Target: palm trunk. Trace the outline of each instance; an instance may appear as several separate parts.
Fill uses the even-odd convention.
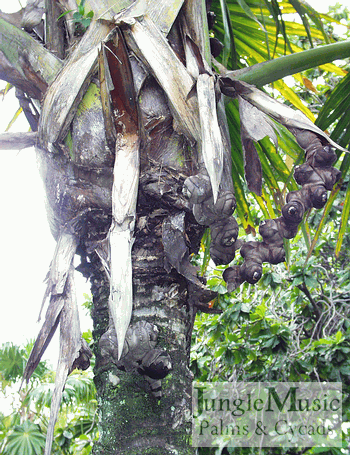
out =
[[[90,255],[91,263],[89,273],[93,292],[94,349],[96,357],[95,380],[99,402],[100,437],[93,454],[127,454],[166,453],[191,454],[195,452],[190,443],[191,429],[191,391],[192,375],[188,367],[192,325],[196,312],[190,290],[194,287],[199,301],[203,286],[189,265],[188,254],[197,251],[204,228],[195,222],[189,202],[182,194],[183,184],[187,177],[198,171],[198,148],[181,133],[188,130],[190,137],[199,135],[196,103],[190,98],[171,96],[163,91],[162,82],[146,73],[147,62],[142,63],[131,53],[116,47],[124,41],[119,37],[104,44],[115,51],[99,55],[99,84],[92,77],[96,69],[95,62],[100,43],[113,27],[113,22],[95,21],[66,61],[63,68],[53,82],[53,78],[63,63],[40,46],[34,51],[43,53],[44,69],[53,67],[52,73],[35,66],[27,71],[30,82],[39,71],[43,80],[37,91],[28,89],[29,82],[27,77],[14,82],[36,99],[44,99],[38,133],[35,138],[48,200],[50,228],[57,241],[68,235],[73,238],[74,247],[70,251],[70,261],[76,250],[83,258],[82,270],[86,267],[86,255]],[[133,307],[131,324],[153,324],[158,332],[157,347],[166,353],[173,369],[162,381],[162,392],[158,380],[139,373],[137,366],[122,372],[119,358],[109,357],[101,347],[100,340],[111,327],[109,272],[111,268],[103,245],[111,219],[113,169],[114,155],[110,152],[117,143],[116,133],[140,139],[140,173],[132,258],[133,288]],[[113,105],[113,112],[119,112],[121,121],[132,111],[133,126],[119,131],[120,119],[107,110],[110,97],[120,103],[109,88],[103,85],[107,77],[104,71],[112,71],[113,85],[128,95],[121,105]],[[56,295],[51,295],[51,318],[45,320],[46,328],[38,346],[46,345],[59,323],[60,309],[56,304]],[[179,68],[188,79],[185,94],[191,89],[192,80],[163,37],[164,48],[174,71]],[[11,30],[23,47],[31,48],[33,39],[10,25]],[[169,37],[175,48],[182,48],[176,24]],[[49,292],[56,292],[56,275],[66,277],[66,270],[55,273],[53,268]],[[177,215],[181,225],[179,231],[171,231],[171,219]],[[33,368],[26,372],[26,379],[40,358],[42,348],[34,351]],[[165,239],[167,230],[179,238],[173,243]],[[187,104],[192,105],[174,123],[174,117]],[[59,250],[55,264],[60,267],[65,252]],[[170,29],[176,15],[176,11],[170,22],[162,24],[162,30]],[[129,178],[120,168],[116,181]],[[86,352],[77,346],[78,362]],[[51,434],[57,417],[56,413],[50,421]],[[183,86],[173,81],[168,91]],[[64,388],[64,380],[54,387],[59,392]],[[159,32],[154,28],[152,37],[156,44]],[[135,101],[131,98],[133,79],[135,83]],[[51,441],[47,441],[45,454],[50,453]],[[76,366],[72,357],[66,371]],[[106,10],[99,4],[101,11],[94,9],[96,16]],[[168,245],[168,255],[164,254],[164,240]],[[128,71],[129,57],[134,77]],[[138,32],[149,30],[144,24]],[[114,256],[118,262],[118,250],[114,249]],[[19,60],[13,59],[14,71]],[[175,111],[169,109],[168,104],[175,105]],[[117,123],[114,127],[110,123],[111,118]],[[120,148],[116,147],[116,155],[120,155]],[[131,212],[124,216],[127,222]],[[113,73],[116,67],[121,73]],[[58,292],[64,295],[63,287]]]
[[[188,304],[187,286],[184,278],[175,272],[167,273],[164,268],[162,237],[162,225],[169,212],[154,199],[144,197],[141,186],[138,208],[138,219],[133,250],[133,262],[134,304],[132,322],[147,321],[157,326],[159,331],[158,345],[169,353],[172,365],[172,371],[162,382],[162,399],[155,397],[145,377],[134,372],[120,371],[111,358],[104,358],[98,346],[99,339],[108,328],[108,301],[109,287],[99,261],[96,257],[92,257],[93,273],[91,280],[94,300],[93,318],[96,362],[95,379],[99,403],[99,422],[100,438],[94,449],[94,455],[107,454],[138,454],[193,454],[194,450],[190,445],[191,422],[191,390],[192,374],[188,368],[189,358],[189,351],[193,313]],[[193,248],[197,247],[202,228],[190,229]],[[140,181],[148,180],[144,173]],[[187,214],[189,225],[191,221],[191,215]]]
[[[181,284],[169,280],[160,284],[157,278],[157,260],[149,253],[135,258],[136,262],[147,260],[148,276],[153,275],[145,287],[143,279],[135,279],[135,303],[137,307],[133,316],[133,320],[140,318],[154,322],[161,329],[160,342],[170,353],[174,371],[163,381],[162,389],[163,397],[159,400],[150,393],[150,387],[144,377],[133,372],[123,372],[111,363],[104,365],[98,349],[95,350],[96,357],[95,380],[99,405],[99,426],[100,438],[93,451],[94,455],[106,454],[123,455],[137,455],[149,453],[170,454],[176,453],[185,455],[194,453],[189,444],[191,428],[191,373],[188,368],[188,359],[186,353],[186,331],[188,331],[189,316],[181,300],[181,293],[177,293]],[[108,285],[97,272],[94,276],[94,336],[96,344],[104,328],[108,328]],[[169,296],[169,291],[176,293],[175,297]],[[169,302],[173,305],[173,309],[168,307]]]

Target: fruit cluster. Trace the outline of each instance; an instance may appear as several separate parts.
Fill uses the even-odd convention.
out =
[[[259,232],[263,239],[261,242],[255,241],[246,242],[240,250],[241,255],[244,259],[243,265],[230,267],[224,271],[223,278],[227,283],[229,292],[245,281],[254,284],[261,278],[263,261],[268,263],[275,264],[285,261],[285,254],[283,240],[292,238],[297,234],[298,226],[307,210],[313,207],[320,210],[327,202],[327,191],[331,190],[342,174],[332,166],[337,157],[334,151],[328,144],[324,145],[321,138],[317,134],[307,130],[290,128],[300,146],[305,150],[305,163],[295,168],[294,175],[296,182],[303,187],[299,190],[288,193],[285,204],[282,208],[282,217],[265,221],[260,224]]]

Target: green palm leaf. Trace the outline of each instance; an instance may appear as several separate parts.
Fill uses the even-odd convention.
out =
[[[274,81],[274,88],[279,91],[283,98],[305,114],[310,120],[315,121],[314,115],[295,93],[281,78],[290,74],[294,74],[316,65],[321,66],[323,70],[344,76],[347,72],[330,62],[336,59],[350,54],[350,42],[341,42],[305,51],[289,39],[290,36],[306,37],[313,48],[314,43],[330,43],[331,39],[325,32],[323,21],[328,23],[335,22],[331,17],[319,14],[306,3],[294,0],[280,2],[249,0],[242,1],[234,0],[220,0],[221,12],[218,8],[218,3],[213,4],[217,18],[215,26],[215,35],[226,43],[223,63],[230,69],[230,61],[237,61],[241,68],[234,76],[246,82],[260,86]],[[299,188],[292,177],[291,171],[283,161],[288,155],[293,161],[300,160],[303,153],[289,132],[279,125],[275,125],[281,137],[279,141],[279,151],[275,150],[269,140],[262,140],[257,147],[262,165],[265,188],[263,198],[255,197],[265,216],[275,217],[283,201],[283,195],[280,190],[278,182],[285,182],[283,193]],[[255,227],[252,222],[254,218],[245,195],[244,166],[240,138],[239,116],[236,106],[232,102],[227,105],[227,112],[232,144],[233,173],[237,204],[236,212],[244,228],[250,230],[249,226]],[[345,108],[348,101],[347,86],[348,76],[340,87],[325,105],[319,116],[318,125],[324,130],[337,119],[332,135],[333,140],[343,145],[350,137],[349,118]],[[297,13],[302,19],[302,24],[284,20],[286,14]],[[307,243],[309,237],[307,225],[303,225],[302,229]],[[227,11],[231,20],[231,27],[228,27],[226,19]],[[234,60],[228,56],[229,50],[236,53]],[[327,127],[322,124],[324,117],[329,117]],[[339,104],[335,107],[333,100],[338,97]],[[272,48],[274,59],[270,60]],[[228,45],[234,41],[234,47]]]
[[[256,59],[257,53],[266,60],[270,60],[270,49],[274,49],[273,56],[277,57],[304,50],[289,40],[289,36],[307,37],[311,44],[315,40],[330,43],[330,39],[326,34],[320,16],[308,5],[295,0],[288,2],[266,1],[264,5],[259,1],[252,0],[244,1],[226,0],[226,8],[230,15],[232,27],[232,33],[228,26],[224,24],[226,16],[222,14],[222,0],[221,3],[221,12],[217,2],[212,5],[217,17],[215,32],[218,38],[225,43],[232,40],[229,34],[233,34],[238,61],[242,67],[242,58],[246,61],[247,67],[261,60]],[[298,12],[303,18],[303,24],[284,20],[284,15]],[[325,14],[323,19],[329,22],[337,22]],[[224,64],[228,62],[227,54],[225,54]],[[283,40],[279,39],[279,34],[283,35]],[[309,22],[309,18],[313,22],[312,26]],[[228,69],[232,69],[229,65]]]
[[[312,48],[313,46],[314,48],[310,29],[310,25],[307,16],[307,11],[305,7],[302,3],[297,0],[290,0],[290,2],[300,17],[302,21],[304,27],[307,34],[308,39],[311,46]]]
[[[350,140],[350,118],[348,108],[350,97],[350,73],[340,81],[327,99],[320,112],[316,121],[316,125],[325,130],[332,128],[331,138],[344,147],[348,147]],[[336,256],[339,254],[342,244],[347,223],[348,223],[350,212],[350,203],[349,186],[344,201],[341,219],[341,225],[338,234],[335,252]],[[329,212],[337,194],[340,189],[340,184],[337,184],[337,191],[333,192],[324,210],[323,216],[317,229],[312,243],[308,252],[307,259],[310,257],[319,237],[323,227],[325,219]],[[350,163],[350,158],[348,154],[342,161],[339,168],[342,172],[343,179],[349,171]]]
[[[340,121],[344,118],[343,125],[346,130],[350,124],[350,117],[348,114],[347,107],[349,106],[350,94],[350,72],[340,81],[328,97],[319,114],[316,123],[321,129],[326,130],[336,121]],[[338,141],[342,140],[342,136],[334,132],[333,131],[331,137]],[[342,144],[345,148],[348,144],[343,141]]]
[[[83,403],[87,404],[92,403],[94,407],[95,393],[95,387],[92,378],[88,376],[87,372],[75,371],[68,377],[62,397],[62,403],[69,407],[74,406],[78,403]],[[42,383],[30,392],[27,399],[34,403],[38,410],[44,407],[50,407],[52,396],[54,389],[54,379],[52,382]]]
[[[343,208],[341,218],[341,222],[340,227],[338,233],[337,241],[335,249],[335,253],[336,257],[339,257],[340,252],[342,244],[346,230],[350,212],[350,181],[348,184],[346,195],[343,204]]]
[[[237,54],[235,46],[235,41],[231,22],[229,12],[227,6],[226,0],[220,0],[220,4],[222,16],[223,28],[224,28],[223,41],[224,46],[222,54],[222,64],[226,67],[232,67],[232,69],[238,69],[237,58]],[[232,64],[228,65],[228,60],[231,56],[231,63]]]
[[[6,445],[5,452],[6,455],[41,455],[43,451],[45,444],[45,437],[42,433],[39,426],[27,420],[23,422],[23,424],[15,426],[13,431],[8,437],[8,441]]]
[[[29,342],[24,348],[16,346],[12,343],[6,343],[1,346],[0,351],[0,374],[3,379],[7,381],[15,382],[22,379],[26,363],[33,345],[33,342]],[[33,379],[38,378],[42,378],[48,371],[48,369],[45,362],[40,362],[33,375]]]
[[[3,378],[8,381],[15,381],[22,377],[24,371],[25,365],[25,359],[23,356],[23,350],[16,346],[11,343],[3,344],[0,350],[0,371]]]
[[[11,128],[15,122],[18,118],[19,116],[23,111],[22,107],[19,107],[16,111],[14,115],[8,124],[5,130],[5,132],[8,132]]]

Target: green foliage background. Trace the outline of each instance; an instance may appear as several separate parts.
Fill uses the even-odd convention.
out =
[[[321,235],[312,257],[306,262],[307,249],[300,233],[292,243],[290,254],[291,258],[289,267],[284,264],[278,267],[266,266],[263,277],[255,287],[245,283],[238,292],[226,293],[225,285],[219,268],[211,270],[208,283],[220,293],[216,305],[224,311],[219,315],[200,314],[195,321],[191,358],[191,366],[197,381],[240,381],[253,382],[257,381],[316,382],[343,382],[343,422],[349,422],[350,415],[349,393],[350,389],[350,271],[348,266],[350,258],[350,226],[346,229],[343,246],[338,259],[334,254],[341,213],[341,206],[346,188],[346,181],[336,199],[327,224]],[[349,437],[344,433],[344,450],[327,448],[322,453],[321,448],[299,449],[263,449],[261,453],[267,454],[331,453],[336,454],[349,453]],[[257,449],[229,449],[227,453],[242,454],[260,453]],[[312,233],[321,215],[314,213],[309,222]],[[199,454],[219,454],[220,450],[199,448]]]
[[[6,342],[0,349],[0,392],[6,399],[7,411],[0,412],[0,453],[6,455],[41,455],[44,449],[51,401],[54,388],[55,370],[45,361],[41,361],[38,366],[28,384],[21,384],[25,365],[34,342],[30,342],[24,348]],[[97,417],[97,401],[95,395],[95,387],[93,381],[93,370],[94,361],[87,371],[74,370],[67,381],[63,394],[60,412],[56,426],[52,451],[52,455],[68,455],[72,454],[87,455],[91,452],[94,441],[98,440]],[[88,344],[92,342],[92,333],[86,331],[83,335]],[[91,307],[91,299],[86,295],[87,300],[84,305],[87,308]]]
[[[311,211],[305,220],[297,236],[287,246],[288,262],[277,266],[265,266],[263,278],[255,287],[246,283],[232,293],[227,294],[220,267],[210,269],[207,263],[208,284],[220,294],[215,305],[224,311],[219,315],[200,314],[196,320],[193,335],[191,366],[197,381],[337,381],[343,383],[343,422],[349,422],[350,362],[350,270],[348,266],[350,258],[349,193],[349,156],[340,155],[336,166],[343,171],[341,180],[331,195],[323,212]],[[231,18],[231,25],[218,21],[214,33],[226,43],[221,62],[234,69],[250,66],[282,55],[349,38],[349,10],[339,5],[332,7],[328,16],[317,14],[306,2],[291,1],[287,2],[227,1],[225,7]],[[237,107],[231,102],[227,109],[233,146],[234,179],[238,198],[237,213],[242,233],[254,233],[262,219],[278,217],[286,192],[297,188],[292,175],[294,165],[302,160],[302,155],[285,131],[280,130],[279,155],[268,139],[261,141],[258,150],[264,173],[264,187],[262,199],[248,194],[243,178],[243,165],[239,137],[234,132],[239,126]],[[337,69],[334,65],[317,66],[294,76],[293,88],[289,87],[281,80],[263,88],[285,103],[299,108],[322,129],[328,131],[333,139],[346,148],[350,141],[349,113],[350,79],[348,61],[342,61]],[[343,449],[315,447],[311,448],[227,448],[221,449],[199,448],[199,454],[304,454],[349,454],[349,435],[344,433]],[[335,35],[331,18],[348,23],[347,31],[342,38]],[[301,20],[297,23],[284,20],[292,10],[297,11]],[[217,7],[216,13],[220,15],[219,2],[214,2]],[[203,264],[201,255],[196,261]]]

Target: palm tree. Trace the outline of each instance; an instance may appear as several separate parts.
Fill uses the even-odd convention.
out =
[[[306,210],[325,206],[328,192],[350,165],[345,157],[340,171],[332,166],[338,156],[330,146],[344,150],[312,123],[312,114],[279,78],[316,65],[327,65],[326,69],[345,74],[330,61],[350,55],[349,42],[333,43],[300,53],[289,34],[305,34],[309,41],[327,39],[317,12],[298,2],[257,2],[213,1],[211,5],[216,14],[215,36],[210,37],[205,1],[173,0],[158,2],[101,0],[81,1],[78,8],[73,0],[53,2],[46,1],[45,34],[42,25],[42,2],[31,2],[18,13],[0,18],[2,60],[0,77],[14,86],[33,132],[19,135],[2,135],[1,147],[35,145],[47,194],[49,224],[58,245],[50,268],[46,296],[49,300],[45,320],[24,372],[24,379],[29,380],[56,328],[60,325],[60,355],[45,452],[50,453],[54,428],[67,375],[75,368],[87,368],[92,352],[81,336],[74,294],[73,256],[81,257],[80,271],[90,279],[93,298],[95,377],[100,409],[100,438],[93,453],[194,453],[189,443],[191,426],[191,376],[188,359],[193,323],[197,311],[216,312],[211,303],[214,296],[189,260],[191,254],[197,252],[206,228],[204,258],[212,257],[216,264],[230,264],[240,246],[243,264],[227,268],[223,276],[232,290],[246,280],[254,284],[260,278],[263,261],[275,263],[285,260],[284,246],[295,234]],[[244,177],[269,221],[259,228],[264,241],[241,243],[237,238],[239,225],[231,215],[235,209],[245,231],[255,231],[246,196]],[[271,83],[295,105],[303,110],[309,119],[266,95],[255,87]],[[306,150],[306,159],[296,175],[297,186],[289,168],[282,160],[283,153],[299,161]],[[303,20],[303,26],[281,20],[281,7],[284,12],[297,12]],[[278,142],[275,129],[282,138],[280,155],[276,155],[267,136]],[[277,202],[275,208],[271,204],[273,194]],[[308,17],[317,25],[311,28]],[[225,98],[233,100],[225,107]]]

